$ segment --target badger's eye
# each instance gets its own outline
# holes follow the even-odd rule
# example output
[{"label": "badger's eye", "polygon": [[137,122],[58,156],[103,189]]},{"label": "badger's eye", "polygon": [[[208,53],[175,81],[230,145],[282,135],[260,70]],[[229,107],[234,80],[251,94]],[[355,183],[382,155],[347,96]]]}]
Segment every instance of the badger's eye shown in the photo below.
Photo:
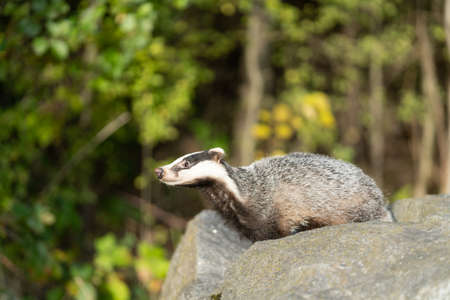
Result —
[{"label": "badger's eye", "polygon": [[190,166],[190,162],[188,161],[184,161],[182,164],[184,168],[189,168]]}]

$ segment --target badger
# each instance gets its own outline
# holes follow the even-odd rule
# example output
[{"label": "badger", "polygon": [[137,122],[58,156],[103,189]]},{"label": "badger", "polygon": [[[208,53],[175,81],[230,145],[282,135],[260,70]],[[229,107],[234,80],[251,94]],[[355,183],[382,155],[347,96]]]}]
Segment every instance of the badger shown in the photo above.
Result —
[{"label": "badger", "polygon": [[184,155],[167,165],[155,169],[156,177],[166,185],[198,188],[220,213],[229,220],[249,239],[255,241],[280,238],[302,231],[325,226],[379,219],[392,221],[389,211],[385,207],[383,194],[372,178],[363,173],[361,169],[350,163],[317,154],[296,152],[285,155],[264,158],[244,167],[233,167],[224,161],[225,151],[221,148],[214,148],[209,150],[196,152]]}]

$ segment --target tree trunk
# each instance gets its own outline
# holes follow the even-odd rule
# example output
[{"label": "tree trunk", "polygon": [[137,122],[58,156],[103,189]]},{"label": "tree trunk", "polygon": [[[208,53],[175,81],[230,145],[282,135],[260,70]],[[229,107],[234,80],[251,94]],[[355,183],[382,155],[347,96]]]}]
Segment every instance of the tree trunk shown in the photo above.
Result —
[{"label": "tree trunk", "polygon": [[422,144],[420,149],[419,158],[419,165],[417,170],[415,186],[414,187],[414,196],[419,197],[425,195],[427,191],[428,184],[430,180],[432,167],[433,167],[433,161],[432,157],[434,150],[434,139],[435,131],[432,113],[428,110],[426,113],[425,118],[423,125]]},{"label": "tree trunk", "polygon": [[384,107],[383,103],[384,99],[383,76],[382,69],[382,63],[375,53],[371,56],[370,69],[370,95],[369,99],[370,121],[369,129],[370,139],[370,156],[373,176],[378,184],[382,187],[383,185],[384,157],[384,125],[383,121]]},{"label": "tree trunk", "polygon": [[254,1],[247,25],[246,34],[247,41],[245,49],[244,57],[246,81],[241,91],[241,101],[240,108],[235,123],[234,133],[235,139],[234,152],[236,163],[241,164],[247,164],[253,161],[255,149],[255,141],[252,130],[258,119],[259,111],[264,95],[264,86],[263,65],[266,55],[268,46],[267,35],[267,26],[268,20],[263,8],[263,3],[260,1]]},{"label": "tree trunk", "polygon": [[342,125],[342,140],[343,144],[351,148],[355,148],[361,138],[360,125],[360,111],[361,83],[359,78],[355,78],[350,82],[348,91],[346,97],[346,107],[341,118],[340,124]]},{"label": "tree trunk", "polygon": [[[443,193],[450,193],[450,154],[450,96],[450,73],[447,80],[447,148],[447,155],[445,172],[446,180],[444,186],[442,190]],[[450,0],[446,0],[445,3],[445,16],[444,14],[445,29],[447,49],[450,58]]]},{"label": "tree trunk", "polygon": [[[439,155],[440,167],[440,186],[443,187],[446,181],[445,169],[447,157],[447,138],[444,121],[445,123],[444,109],[442,104],[442,100],[440,96],[434,60],[433,48],[427,27],[427,21],[425,12],[419,11],[417,16],[416,27],[416,32],[417,36],[422,74],[422,87],[426,103],[430,110],[431,116],[437,136]],[[430,157],[426,159],[432,160],[433,153],[430,153]]]},{"label": "tree trunk", "polygon": [[[444,193],[449,194],[450,192],[450,75],[446,75],[448,76],[447,81],[447,144],[446,163],[444,171],[443,170],[444,175],[444,179],[443,184],[441,188],[441,193]],[[450,44],[446,44],[449,48]],[[448,0],[446,1],[449,2]]]}]

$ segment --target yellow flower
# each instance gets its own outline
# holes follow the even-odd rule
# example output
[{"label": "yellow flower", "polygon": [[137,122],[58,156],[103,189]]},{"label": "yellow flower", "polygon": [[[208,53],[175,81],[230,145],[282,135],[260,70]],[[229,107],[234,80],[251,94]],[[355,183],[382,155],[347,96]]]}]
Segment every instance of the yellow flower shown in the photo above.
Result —
[{"label": "yellow flower", "polygon": [[273,112],[274,118],[276,121],[281,122],[287,121],[291,116],[291,109],[286,104],[280,103],[282,104],[277,104],[274,108]]},{"label": "yellow flower", "polygon": [[278,138],[283,139],[288,139],[292,136],[293,132],[291,128],[286,124],[279,124],[281,125],[277,125],[275,129],[275,134]]},{"label": "yellow flower", "polygon": [[321,92],[314,92],[308,94],[304,97],[303,102],[309,106],[313,107],[315,109],[319,112],[327,110],[331,110],[330,109],[329,103],[327,95]]},{"label": "yellow flower", "polygon": [[315,121],[319,123],[318,125],[321,125],[328,128],[331,128],[335,126],[335,121],[330,105],[328,97],[325,93],[319,92],[313,92],[308,94],[307,94],[301,99],[300,110],[302,115],[304,119],[296,120],[292,120],[291,123],[294,128],[298,130],[302,125],[304,120]]},{"label": "yellow flower", "polygon": [[312,105],[313,105],[320,111],[325,110],[329,110],[329,105],[327,95],[321,92],[315,92],[311,94],[310,95],[312,101]]},{"label": "yellow flower", "polygon": [[335,120],[333,116],[330,111],[325,111],[320,114],[319,119],[320,123],[325,127],[329,128],[334,127],[335,123]]},{"label": "yellow flower", "polygon": [[268,126],[264,124],[256,124],[253,128],[253,135],[257,138],[261,140],[264,140],[270,137],[271,133],[271,128]]}]

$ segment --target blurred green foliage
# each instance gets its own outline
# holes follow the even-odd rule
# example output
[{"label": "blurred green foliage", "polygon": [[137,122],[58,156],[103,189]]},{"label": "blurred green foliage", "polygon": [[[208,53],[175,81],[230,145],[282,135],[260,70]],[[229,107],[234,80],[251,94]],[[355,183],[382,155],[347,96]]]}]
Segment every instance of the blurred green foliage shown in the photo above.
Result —
[{"label": "blurred green foliage", "polygon": [[[157,294],[168,267],[168,258],[162,245],[138,242],[132,234],[128,242],[119,242],[110,231],[123,236],[122,224],[131,218],[139,218],[139,213],[121,197],[117,197],[110,188],[121,189],[132,185],[136,167],[117,157],[126,156],[130,145],[151,144],[174,138],[178,134],[173,124],[180,120],[190,108],[194,88],[198,83],[207,79],[206,69],[193,59],[196,49],[182,46],[190,36],[183,36],[188,29],[181,18],[190,1],[165,2],[136,0],[126,1],[109,0],[87,1],[38,0],[34,1],[9,1],[0,5],[1,22],[0,81],[3,94],[0,115],[0,214],[1,255],[12,264],[24,286],[17,291],[23,297],[61,299],[69,295],[76,299],[127,299]],[[122,113],[132,111],[132,121],[68,172],[55,188],[48,186],[69,161],[85,145],[89,145],[96,134]],[[198,43],[204,37],[198,32]]]},{"label": "blurred green foliage", "polygon": [[[244,80],[241,73],[246,24],[254,0],[181,0],[171,1],[149,0],[11,0],[0,2],[0,216],[0,292],[12,299],[153,299],[157,297],[168,268],[168,249],[173,250],[173,239],[179,232],[161,225],[154,217],[139,210],[123,193],[137,193],[152,186],[147,171],[161,160],[168,160],[191,148],[221,147],[231,151],[233,118],[238,108],[239,90]],[[369,94],[368,67],[373,60],[381,64],[385,74],[385,94],[386,114],[398,133],[420,125],[426,108],[421,94],[414,44],[414,6],[407,0],[319,0],[297,1],[265,0],[264,5],[270,24],[270,54],[265,63],[269,70],[266,97],[253,132],[257,140],[257,157],[300,150],[327,153],[343,159],[364,162],[368,159],[354,145],[362,145],[370,114],[366,104]],[[359,133],[346,132],[347,110],[352,109],[348,100],[353,89],[357,91],[358,113],[356,117]],[[124,112],[132,118],[100,143],[95,144],[99,133],[111,127]],[[430,28],[434,41],[441,49],[446,37],[439,21],[431,21]],[[408,147],[408,133],[386,136],[396,150]],[[402,178],[398,182],[393,199],[410,196],[412,187]],[[166,205],[168,196],[165,189],[152,189],[153,201]],[[437,51],[437,61],[449,63],[445,51]],[[144,239],[138,227],[144,226],[151,234],[151,240]],[[172,208],[179,213],[191,206],[183,204]],[[144,157],[142,148],[154,150],[155,155]],[[95,150],[79,156],[88,145],[95,145]],[[355,142],[350,144],[344,140],[351,133]],[[68,164],[77,156],[81,157],[74,165]],[[406,158],[402,163],[409,166],[411,162]],[[395,162],[402,160],[393,155]]]}]

